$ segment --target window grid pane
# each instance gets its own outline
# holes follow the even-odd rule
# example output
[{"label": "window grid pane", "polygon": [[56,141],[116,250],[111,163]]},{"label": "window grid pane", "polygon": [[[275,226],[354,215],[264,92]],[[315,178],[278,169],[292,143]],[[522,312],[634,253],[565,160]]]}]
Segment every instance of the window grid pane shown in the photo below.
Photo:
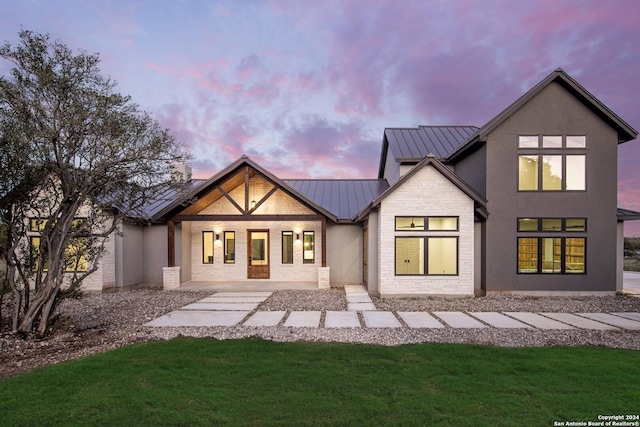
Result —
[{"label": "window grid pane", "polygon": [[538,191],[538,156],[531,156],[521,155],[519,158],[519,191]]},{"label": "window grid pane", "polygon": [[542,144],[543,148],[561,148],[562,146],[562,136],[543,136],[543,142]]},{"label": "window grid pane", "polygon": [[538,219],[526,218],[522,218],[518,219],[518,231],[538,231]]},{"label": "window grid pane", "polygon": [[566,173],[567,179],[566,188],[567,190],[578,191],[586,189],[586,184],[585,182],[586,178],[585,155],[566,155]]},{"label": "window grid pane", "polygon": [[586,148],[586,136],[567,136],[566,139],[566,147],[569,148]]},{"label": "window grid pane", "polygon": [[561,240],[560,238],[542,238],[542,273],[560,273],[562,268]]},{"label": "window grid pane", "polygon": [[457,238],[451,237],[430,237],[428,240],[428,249],[427,253],[428,257],[428,275],[457,275]]},{"label": "window grid pane", "polygon": [[566,238],[565,242],[566,248],[565,246],[566,253],[565,257],[566,269],[566,273],[585,273],[585,238]]},{"label": "window grid pane", "polygon": [[424,275],[424,238],[420,237],[396,237],[396,275]]},{"label": "window grid pane", "polygon": [[224,234],[224,260],[225,264],[235,264],[235,232],[231,231],[225,231]]},{"label": "window grid pane", "polygon": [[518,238],[518,273],[538,273],[538,238],[530,238]]},{"label": "window grid pane", "polygon": [[202,264],[213,264],[214,260],[214,233],[211,231],[203,231],[202,234],[203,253],[203,257]]},{"label": "window grid pane", "polygon": [[538,136],[520,136],[519,139],[518,147],[521,148],[538,148],[539,146],[539,140]]},{"label": "window grid pane", "polygon": [[458,217],[428,217],[428,231],[458,231]]},{"label": "window grid pane", "polygon": [[293,264],[293,231],[282,231],[282,264]]},{"label": "window grid pane", "polygon": [[425,230],[425,217],[395,217],[395,227],[396,231],[414,231],[416,230],[421,231]]},{"label": "window grid pane", "polygon": [[303,234],[303,264],[313,264],[315,261],[315,253],[314,246],[315,248],[314,235],[314,231],[305,231]]},{"label": "window grid pane", "polygon": [[562,190],[562,156],[553,155],[555,156],[543,156],[542,171],[543,182],[542,183],[542,189],[547,191]]}]

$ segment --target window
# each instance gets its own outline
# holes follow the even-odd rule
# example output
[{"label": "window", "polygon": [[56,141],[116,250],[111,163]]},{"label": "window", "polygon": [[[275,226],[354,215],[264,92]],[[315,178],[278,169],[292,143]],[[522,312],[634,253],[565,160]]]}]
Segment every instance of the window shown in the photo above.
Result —
[{"label": "window", "polygon": [[432,216],[434,217],[395,217],[395,231],[401,231],[458,231],[458,217]]},{"label": "window", "polygon": [[202,235],[203,258],[202,263],[205,264],[213,264],[214,260],[214,231],[203,231]]},{"label": "window", "polygon": [[396,275],[458,275],[458,237],[438,237],[396,237],[395,244],[396,256]]},{"label": "window", "polygon": [[231,231],[224,231],[224,264],[235,264],[235,232]]},{"label": "window", "polygon": [[458,231],[458,217],[428,217],[428,231]]},{"label": "window", "polygon": [[293,231],[282,231],[282,264],[293,264]]},{"label": "window", "polygon": [[314,231],[303,231],[303,264],[313,264],[315,261],[315,252]]},{"label": "window", "polygon": [[586,136],[520,136],[518,142],[518,148],[525,152],[518,155],[518,191],[586,191],[586,155],[573,150],[586,148]]},{"label": "window", "polygon": [[586,232],[586,218],[519,218],[518,223],[518,232],[527,232],[543,233],[547,235],[518,237],[517,252],[518,264],[517,273],[585,274],[586,270],[586,237],[575,237],[569,236],[575,232]]},{"label": "window", "polygon": [[531,231],[535,232],[542,231],[581,232],[586,231],[586,218],[518,218],[518,231]]},{"label": "window", "polygon": [[425,230],[425,217],[395,217],[395,231],[406,231],[421,230],[419,231]]},{"label": "window", "polygon": [[[73,238],[65,249],[64,252],[64,272],[84,272],[88,271],[88,262],[86,256],[89,249],[89,239],[83,238]],[[37,266],[38,256],[41,242],[41,238],[38,236],[32,236],[30,239],[32,259],[34,260],[34,270]],[[48,255],[43,262],[45,262],[44,271],[48,271],[49,265]]]}]

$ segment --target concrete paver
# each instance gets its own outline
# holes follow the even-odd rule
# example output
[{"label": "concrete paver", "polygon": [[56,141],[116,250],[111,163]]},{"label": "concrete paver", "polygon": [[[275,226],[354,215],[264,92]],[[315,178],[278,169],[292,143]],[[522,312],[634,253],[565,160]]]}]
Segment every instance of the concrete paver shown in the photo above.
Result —
[{"label": "concrete paver", "polygon": [[219,297],[264,297],[265,299],[271,296],[274,292],[248,291],[244,291],[242,292],[217,292],[212,295]]},{"label": "concrete paver", "polygon": [[470,314],[474,317],[479,319],[484,322],[496,328],[530,328],[530,326],[524,323],[518,321],[512,318],[508,317],[503,314],[496,312],[472,312],[468,314]]},{"label": "concrete paver", "polygon": [[454,328],[487,328],[487,326],[479,321],[464,313],[460,312],[434,312],[433,314],[442,320],[450,326]]},{"label": "concrete paver", "polygon": [[310,327],[317,328],[319,325],[321,317],[321,311],[294,311],[289,314],[287,319],[284,324],[284,326],[291,327]]},{"label": "concrete paver", "polygon": [[351,311],[375,311],[376,309],[375,305],[371,302],[358,302],[352,303],[350,302],[346,305],[348,305],[348,310]]},{"label": "concrete paver", "polygon": [[327,311],[325,318],[325,328],[359,328],[361,327],[359,319],[357,313],[349,311],[344,312],[340,311]]},{"label": "concrete paver", "polygon": [[372,301],[369,295],[368,294],[354,293],[352,294],[348,294],[347,297],[347,301],[351,303],[371,303]]},{"label": "concrete paver", "polygon": [[263,327],[274,326],[278,325],[286,313],[285,311],[260,311],[255,313],[248,319],[243,323],[243,326]]},{"label": "concrete paver", "polygon": [[574,314],[568,313],[539,313],[542,315],[577,327],[582,329],[603,330],[618,330],[618,328],[586,318],[578,316]]},{"label": "concrete paver", "polygon": [[194,310],[225,311],[250,311],[254,310],[258,307],[259,303],[217,303],[195,302],[181,308],[181,310]]},{"label": "concrete paver", "polygon": [[640,321],[636,321],[616,316],[606,313],[576,313],[577,315],[618,327],[629,330],[640,330]]},{"label": "concrete paver", "polygon": [[237,324],[249,314],[249,311],[185,311],[177,310],[166,314],[146,324],[143,326],[166,327],[207,326],[233,326]]},{"label": "concrete paver", "polygon": [[444,328],[444,325],[442,324],[432,316],[430,314],[423,312],[396,312],[405,322],[411,328]]},{"label": "concrete paver", "polygon": [[366,326],[370,328],[399,328],[403,325],[400,323],[392,312],[384,311],[364,311],[363,316]]},{"label": "concrete paver", "polygon": [[200,300],[197,302],[216,303],[260,303],[266,300],[266,297],[254,296],[232,297],[221,297],[214,295],[213,296],[207,297]]},{"label": "concrete paver", "polygon": [[629,319],[633,320],[640,321],[640,313],[634,312],[614,312],[616,313],[611,313],[611,314]]},{"label": "concrete paver", "polygon": [[574,327],[558,321],[540,315],[535,313],[525,312],[505,312],[506,315],[513,317],[534,327],[540,329],[548,330],[549,329],[574,329]]}]

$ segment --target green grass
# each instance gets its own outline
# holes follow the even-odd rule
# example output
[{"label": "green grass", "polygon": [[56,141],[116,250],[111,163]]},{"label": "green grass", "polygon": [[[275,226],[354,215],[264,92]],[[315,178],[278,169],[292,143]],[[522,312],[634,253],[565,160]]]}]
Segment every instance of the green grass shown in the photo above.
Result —
[{"label": "green grass", "polygon": [[624,271],[640,271],[640,260],[636,258],[625,258],[624,261]]},{"label": "green grass", "polygon": [[206,339],[177,339],[167,342],[149,342],[20,375],[0,381],[0,425],[21,426],[44,425],[102,425],[125,426],[156,425],[187,426],[207,425],[259,426],[280,425],[303,426],[312,425],[361,426],[389,425],[526,426],[552,425],[555,420],[597,420],[598,414],[622,414],[637,413],[640,400],[640,352],[601,348],[528,348],[520,349],[448,344],[427,344],[390,347],[337,344],[279,343],[257,340],[217,341]]}]

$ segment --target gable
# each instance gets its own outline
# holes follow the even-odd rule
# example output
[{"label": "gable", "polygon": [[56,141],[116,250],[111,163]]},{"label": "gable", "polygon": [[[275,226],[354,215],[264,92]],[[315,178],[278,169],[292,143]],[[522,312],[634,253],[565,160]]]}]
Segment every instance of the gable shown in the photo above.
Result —
[{"label": "gable", "polygon": [[179,221],[199,216],[210,215],[236,216],[246,218],[254,214],[259,215],[315,215],[319,214],[335,221],[334,215],[304,197],[292,189],[288,185],[253,162],[245,155],[191,191],[184,194],[154,216],[153,220],[158,223],[172,219]]}]

